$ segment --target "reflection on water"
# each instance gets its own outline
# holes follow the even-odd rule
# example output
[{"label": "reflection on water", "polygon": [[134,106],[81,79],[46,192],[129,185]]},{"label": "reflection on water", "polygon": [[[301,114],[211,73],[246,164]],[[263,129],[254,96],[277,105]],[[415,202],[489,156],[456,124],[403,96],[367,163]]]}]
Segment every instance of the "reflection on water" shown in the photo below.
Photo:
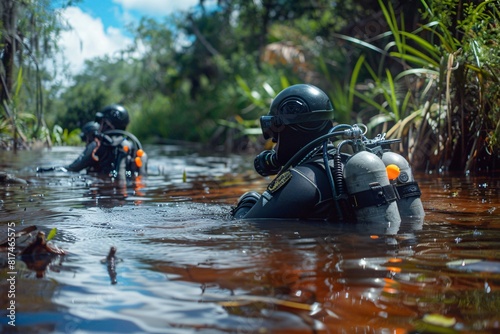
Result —
[{"label": "reflection on water", "polygon": [[[149,147],[150,175],[134,182],[114,182],[77,174],[34,174],[36,165],[61,165],[77,156],[80,149],[63,148],[14,156],[7,152],[0,152],[3,170],[30,181],[29,185],[0,185],[0,220],[5,227],[0,236],[5,240],[8,222],[15,222],[18,228],[33,225],[47,233],[56,226],[58,232],[51,242],[66,251],[68,255],[52,257],[41,278],[22,258],[16,258],[15,328],[8,324],[9,288],[6,254],[0,284],[2,317],[1,332],[44,333],[427,333],[493,333],[500,330],[500,202],[499,197],[500,179],[491,177],[462,177],[418,175],[427,215],[424,220],[406,220],[397,226],[375,226],[289,221],[231,221],[228,215],[240,194],[248,190],[262,191],[267,183],[251,171],[251,158],[204,156],[175,147]],[[107,257],[111,247],[117,247],[112,268]]]}]

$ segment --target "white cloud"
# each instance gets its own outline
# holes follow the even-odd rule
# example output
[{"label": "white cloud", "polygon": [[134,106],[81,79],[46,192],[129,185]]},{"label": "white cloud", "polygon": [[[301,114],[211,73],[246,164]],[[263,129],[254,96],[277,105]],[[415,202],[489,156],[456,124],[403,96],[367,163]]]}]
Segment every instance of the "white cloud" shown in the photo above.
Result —
[{"label": "white cloud", "polygon": [[70,66],[70,70],[73,74],[78,73],[82,70],[85,60],[106,55],[112,55],[121,50],[125,49],[132,41],[130,38],[125,36],[118,28],[110,27],[105,29],[103,24],[100,18],[95,18],[83,12],[80,8],[74,7],[69,7],[62,12],[63,18],[72,26],[71,30],[63,32],[60,37],[60,46],[63,51],[64,59]]},{"label": "white cloud", "polygon": [[[92,16],[91,14],[84,12],[78,7],[69,7],[62,10],[61,14],[63,19],[73,28],[71,30],[62,32],[59,39],[59,45],[62,51],[61,58],[58,58],[56,62],[60,68],[62,63],[69,65],[69,76],[74,75],[79,73],[83,70],[85,61],[96,57],[101,57],[107,55],[111,56],[124,49],[133,41],[126,33],[123,27],[105,27],[101,18]],[[115,15],[120,20],[123,25],[136,21],[141,15],[150,15],[154,17],[165,16],[177,11],[185,11],[199,4],[199,0],[184,0],[180,1],[170,0],[112,0],[117,7],[112,7]],[[215,0],[208,0],[206,5],[215,3]],[[59,73],[59,80],[68,81],[61,78],[61,73]],[[51,65],[47,65],[50,69]]]},{"label": "white cloud", "polygon": [[188,9],[199,4],[199,0],[181,0],[183,1],[175,0],[113,0],[113,2],[122,6],[126,10],[135,10],[141,13],[146,14],[158,16],[159,15],[167,15],[177,11],[183,11]]}]

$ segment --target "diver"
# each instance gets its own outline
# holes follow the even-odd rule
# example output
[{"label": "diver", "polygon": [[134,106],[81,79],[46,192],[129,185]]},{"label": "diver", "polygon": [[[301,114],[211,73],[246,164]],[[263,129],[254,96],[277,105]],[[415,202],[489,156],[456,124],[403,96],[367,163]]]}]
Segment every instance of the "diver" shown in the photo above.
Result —
[{"label": "diver", "polygon": [[69,165],[63,168],[68,171],[80,172],[79,171],[87,168],[91,168],[93,165],[98,163],[98,161],[91,159],[84,159],[84,157],[91,156],[94,154],[98,146],[100,133],[100,124],[94,121],[86,123],[81,129],[80,138],[86,145],[84,152],[73,162]]},{"label": "diver", "polygon": [[70,164],[63,167],[37,168],[37,172],[58,171],[62,171],[79,172],[85,169],[88,174],[94,174],[122,179],[126,178],[130,178],[147,174],[147,155],[144,151],[140,142],[134,135],[125,130],[130,120],[128,112],[123,106],[117,104],[113,104],[96,113],[95,122],[88,122],[82,128],[81,138],[85,141],[86,146],[83,152]]},{"label": "diver", "polygon": [[[385,140],[385,136],[379,136],[372,140],[367,139],[362,126],[341,124],[333,126],[334,111],[329,97],[317,87],[307,84],[297,84],[284,89],[273,99],[268,115],[259,118],[264,139],[271,139],[275,144],[274,149],[261,152],[254,160],[255,170],[262,176],[277,175],[262,194],[252,191],[247,192],[240,197],[236,207],[231,210],[232,218],[239,219],[273,218],[340,221],[400,223],[402,216],[424,216],[418,184],[414,181],[407,161],[397,153],[390,152],[389,146],[394,140]],[[341,141],[336,147],[333,141]],[[397,207],[400,202],[405,205]]]}]

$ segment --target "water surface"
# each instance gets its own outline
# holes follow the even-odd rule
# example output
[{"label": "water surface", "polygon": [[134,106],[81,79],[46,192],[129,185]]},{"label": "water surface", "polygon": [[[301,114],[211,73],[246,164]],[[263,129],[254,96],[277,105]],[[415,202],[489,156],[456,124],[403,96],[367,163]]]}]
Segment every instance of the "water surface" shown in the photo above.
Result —
[{"label": "water surface", "polygon": [[[18,229],[33,225],[48,234],[55,227],[58,232],[50,242],[68,253],[35,263],[17,256],[15,263],[15,298],[10,298],[9,268],[4,264],[0,285],[1,333],[375,333],[494,333],[500,331],[500,178],[493,176],[416,175],[423,192],[422,198],[427,215],[424,220],[408,220],[390,229],[354,225],[288,221],[234,221],[229,219],[229,212],[241,194],[248,190],[263,191],[269,181],[252,171],[252,157],[226,156],[171,146],[148,146],[150,175],[135,182],[123,183],[95,178],[82,174],[49,173],[35,174],[35,166],[57,166],[73,160],[83,148],[64,147],[32,152],[0,152],[0,169],[30,181],[28,185],[0,185],[0,222],[5,236],[8,224],[14,223]],[[103,262],[111,246],[116,247],[118,260],[114,272]],[[7,323],[11,300],[15,300],[15,328]]]}]

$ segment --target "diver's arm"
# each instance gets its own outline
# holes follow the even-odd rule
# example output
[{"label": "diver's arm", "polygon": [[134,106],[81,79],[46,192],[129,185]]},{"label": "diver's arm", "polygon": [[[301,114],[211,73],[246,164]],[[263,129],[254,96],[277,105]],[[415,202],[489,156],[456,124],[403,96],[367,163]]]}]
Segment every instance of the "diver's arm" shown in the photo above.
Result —
[{"label": "diver's arm", "polygon": [[58,167],[54,167],[42,169],[43,168],[37,168],[37,171],[61,171],[78,172],[91,166],[94,162],[95,152],[97,147],[97,143],[95,141],[88,144],[87,145],[82,153],[70,164],[66,166]]},{"label": "diver's arm", "polygon": [[94,164],[96,158],[95,153],[97,146],[96,140],[86,146],[84,150],[72,163],[64,167],[69,171],[74,172],[78,172],[89,167]]},{"label": "diver's arm", "polygon": [[70,164],[66,166],[39,167],[35,168],[37,173],[48,172],[78,172],[84,169],[89,167],[94,164],[95,150],[97,147],[97,142],[91,142],[85,147],[84,151],[80,154],[78,158],[76,159]]},{"label": "diver's arm", "polygon": [[316,185],[312,180],[314,180],[314,171],[306,167],[302,168],[293,169],[281,175],[275,180],[270,185],[251,209],[245,214],[243,218],[282,218],[289,219],[306,218],[311,214],[320,198],[320,194]]}]

